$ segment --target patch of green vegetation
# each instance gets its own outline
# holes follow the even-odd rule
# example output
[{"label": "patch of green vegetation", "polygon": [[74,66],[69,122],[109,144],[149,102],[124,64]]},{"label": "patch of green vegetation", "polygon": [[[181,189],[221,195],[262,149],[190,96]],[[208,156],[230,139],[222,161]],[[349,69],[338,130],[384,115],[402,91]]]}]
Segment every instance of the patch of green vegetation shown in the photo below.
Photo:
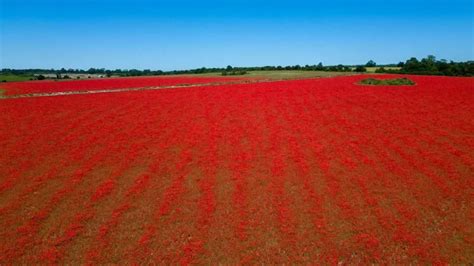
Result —
[{"label": "patch of green vegetation", "polygon": [[415,83],[411,80],[407,78],[386,79],[384,79],[368,78],[359,82],[359,84],[366,85],[386,86],[393,86],[410,85],[415,85]]},{"label": "patch of green vegetation", "polygon": [[0,97],[3,96],[3,95],[5,91],[2,89],[0,89]]},{"label": "patch of green vegetation", "polygon": [[221,75],[224,76],[228,76],[243,75],[247,74],[247,71],[243,70],[235,70],[229,71],[225,70],[227,71],[223,71]]},{"label": "patch of green vegetation", "polygon": [[24,75],[6,74],[0,74],[0,82],[10,82],[27,81],[33,79],[35,79],[33,75]]}]

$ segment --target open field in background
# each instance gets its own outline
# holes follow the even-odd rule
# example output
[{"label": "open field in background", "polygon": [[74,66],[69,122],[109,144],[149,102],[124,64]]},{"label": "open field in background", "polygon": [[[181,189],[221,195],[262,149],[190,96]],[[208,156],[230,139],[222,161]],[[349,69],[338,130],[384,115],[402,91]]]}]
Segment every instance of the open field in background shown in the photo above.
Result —
[{"label": "open field in background", "polygon": [[28,81],[33,78],[35,77],[31,75],[22,75],[4,74],[0,74],[0,82],[5,82],[3,81],[9,82],[13,82]]},{"label": "open field in background", "polygon": [[[439,263],[468,264],[474,260],[474,78],[408,76],[417,84],[413,86],[364,86],[355,84],[370,75],[351,76],[145,91],[0,100],[0,142],[0,264],[84,264],[127,263],[274,264],[278,263],[353,264],[424,264]],[[395,75],[377,75],[378,78],[399,77]]]},{"label": "open field in background", "polygon": [[4,90],[4,95],[9,96],[39,93],[71,92],[76,91],[111,90],[117,89],[157,87],[178,86],[182,86],[194,84],[215,84],[262,81],[275,80],[297,79],[327,77],[354,75],[354,73],[342,72],[306,71],[293,71],[249,71],[246,75],[232,76],[222,76],[221,73],[213,73],[186,75],[149,76],[139,77],[122,77],[102,78],[75,80],[65,79],[67,80],[48,80],[36,81],[16,82],[0,83],[0,90]]},{"label": "open field in background", "polygon": [[[381,67],[378,66],[376,67],[366,67],[367,71],[367,72],[371,73],[375,73],[375,71],[379,68]],[[400,67],[383,67],[387,70],[399,70],[402,68]]]},{"label": "open field in background", "polygon": [[[93,81],[102,80],[106,83],[110,80],[120,80],[120,85],[118,82],[114,82],[114,86],[118,88],[124,88],[124,86],[132,86],[143,85],[136,82],[136,79],[146,79],[150,80],[154,78],[155,82],[149,82],[145,85],[159,86],[164,84],[167,85],[180,85],[179,82],[187,82],[186,84],[211,82],[218,81],[216,80],[206,80],[190,79],[193,78],[219,78],[223,81],[228,80],[233,80],[245,78],[274,79],[278,80],[283,79],[296,79],[303,78],[326,77],[348,75],[352,75],[355,73],[339,72],[285,70],[283,71],[249,71],[246,75],[232,76],[222,76],[220,72],[200,74],[172,75],[151,76],[121,77],[101,78],[95,77],[90,79],[88,78],[83,78],[79,80],[73,79],[53,80],[34,81],[31,83],[30,79],[34,76],[8,75],[0,75],[0,81],[5,80],[9,83],[0,83],[0,88],[5,88],[10,91],[15,90],[17,86],[18,88],[35,87],[41,87],[42,92],[45,92],[46,85],[55,88],[56,91],[61,88],[66,88],[66,92],[68,89],[68,83],[76,84],[72,88],[78,87],[79,89],[89,87],[93,89],[98,86],[89,82]],[[54,84],[50,82],[66,82],[66,84]],[[24,81],[29,81],[24,84],[15,82],[21,82]],[[77,84],[88,84],[81,87]],[[174,78],[175,82],[165,81],[168,80],[173,80]],[[127,82],[127,80],[134,81],[131,83]],[[27,84],[36,84],[31,86]],[[106,87],[111,89],[111,86]],[[67,74],[72,76],[74,74]],[[40,84],[46,84],[44,85],[37,85]],[[159,80],[165,80],[162,82]],[[79,81],[79,83],[74,82]]]},{"label": "open field in background", "polygon": [[[246,77],[261,77],[277,79],[299,79],[303,78],[324,77],[330,77],[341,76],[354,75],[359,73],[349,72],[342,72],[320,71],[296,70],[272,70],[268,71],[248,71],[248,73],[241,76]],[[204,74],[193,74],[199,76],[221,76],[221,73],[206,73]],[[381,67],[366,67],[368,73],[375,73],[376,68],[377,69]],[[400,67],[385,67],[386,70],[400,70]]]},{"label": "open field in background", "polygon": [[340,76],[353,75],[354,73],[341,72],[319,71],[299,71],[296,70],[292,71],[251,71],[243,76],[256,77],[266,77],[278,79],[299,79],[303,78],[324,77],[331,77]]},{"label": "open field in background", "polygon": [[[236,77],[248,77],[278,79],[278,80],[283,79],[296,79],[307,78],[328,77],[352,75],[356,73],[346,72],[342,72],[320,71],[286,70],[276,71],[270,70],[272,71],[248,71],[247,74],[238,76]],[[200,76],[222,76],[221,73],[207,73],[205,74],[194,74]]]}]

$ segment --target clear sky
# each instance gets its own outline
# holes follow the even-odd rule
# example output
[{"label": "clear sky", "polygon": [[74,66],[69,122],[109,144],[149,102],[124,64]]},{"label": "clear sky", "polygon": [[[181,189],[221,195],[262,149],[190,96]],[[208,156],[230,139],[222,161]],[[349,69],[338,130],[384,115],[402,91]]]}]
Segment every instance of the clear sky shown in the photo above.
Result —
[{"label": "clear sky", "polygon": [[1,0],[0,13],[0,68],[125,68],[173,70],[202,67],[245,66],[316,64],[321,61],[326,65],[335,64],[360,64],[372,59],[379,63],[396,63],[414,56],[421,58],[429,54],[449,60],[462,61],[474,59],[474,0],[377,0],[273,1],[249,0],[219,1],[157,0]]}]

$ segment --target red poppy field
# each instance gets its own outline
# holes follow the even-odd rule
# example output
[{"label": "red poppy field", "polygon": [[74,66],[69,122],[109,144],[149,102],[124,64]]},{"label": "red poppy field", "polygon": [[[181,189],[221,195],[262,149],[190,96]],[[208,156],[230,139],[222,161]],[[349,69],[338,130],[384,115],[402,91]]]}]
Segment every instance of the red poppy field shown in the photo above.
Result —
[{"label": "red poppy field", "polygon": [[[355,76],[142,91],[12,99],[0,99],[0,264],[66,263],[71,264],[137,263],[196,264],[290,264],[428,264],[466,264],[474,262],[474,78],[408,76],[417,84],[413,86],[363,86],[356,83],[367,76]],[[47,92],[50,87],[39,90],[26,87],[10,93]],[[141,87],[146,82],[136,77],[137,84],[128,83],[120,87]]]},{"label": "red poppy field", "polygon": [[57,80],[30,81],[24,82],[12,82],[0,84],[0,89],[4,89],[7,96],[28,94],[43,93],[68,92],[95,91],[100,90],[114,90],[130,88],[144,88],[153,87],[174,86],[196,84],[204,84],[230,82],[233,81],[242,80],[242,78],[230,77],[203,77],[181,76],[161,76],[159,77],[132,77],[118,78],[96,79],[68,80],[57,81]]}]

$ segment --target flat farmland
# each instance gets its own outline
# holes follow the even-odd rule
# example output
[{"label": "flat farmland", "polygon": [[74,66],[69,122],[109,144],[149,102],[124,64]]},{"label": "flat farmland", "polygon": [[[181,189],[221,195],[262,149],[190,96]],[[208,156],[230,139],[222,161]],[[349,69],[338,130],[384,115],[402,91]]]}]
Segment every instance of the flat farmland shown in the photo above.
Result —
[{"label": "flat farmland", "polygon": [[[432,264],[470,264],[474,258],[474,79],[430,76],[407,76],[417,84],[413,86],[366,86],[356,84],[370,74],[341,77],[202,86],[185,88],[11,99],[0,99],[0,264],[103,264],[108,263],[221,264]],[[5,88],[5,95],[65,91],[75,86],[88,90],[92,88],[69,81],[72,85],[31,89],[15,87]],[[143,87],[142,78],[119,87]],[[194,83],[177,79],[173,84]],[[378,79],[398,76],[377,75]]]}]

